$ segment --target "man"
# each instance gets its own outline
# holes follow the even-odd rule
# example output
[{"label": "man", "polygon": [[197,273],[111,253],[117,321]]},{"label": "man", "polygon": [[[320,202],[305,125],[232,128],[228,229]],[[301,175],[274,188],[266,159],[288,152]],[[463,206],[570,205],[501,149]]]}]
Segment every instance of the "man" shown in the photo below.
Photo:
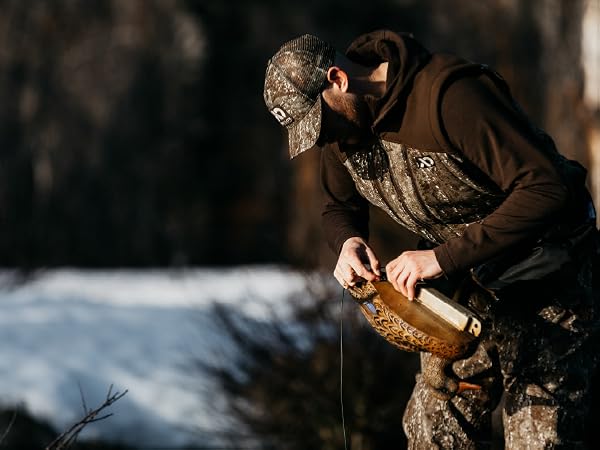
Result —
[{"label": "man", "polygon": [[592,262],[598,258],[598,238],[593,207],[584,185],[585,169],[558,154],[550,137],[533,126],[512,98],[503,78],[485,66],[450,55],[430,53],[409,35],[383,30],[358,37],[343,55],[315,36],[305,35],[284,44],[267,64],[264,95],[267,108],[288,131],[291,158],[312,147],[321,148],[321,177],[324,193],[323,224],[327,240],[339,256],[333,275],[346,288],[363,279],[373,281],[380,278],[382,264],[368,244],[368,204],[381,208],[398,223],[424,238],[419,250],[405,252],[385,265],[387,279],[410,300],[414,298],[417,281],[439,279],[477,282],[467,302],[486,320],[486,332],[474,353],[451,367],[458,377],[479,382],[485,389],[463,393],[446,402],[433,397],[419,376],[402,422],[411,448],[484,448],[490,444],[491,412],[505,393],[503,417],[506,448],[582,448],[583,426],[591,377],[597,358],[594,342],[598,328],[597,289],[592,289]]}]

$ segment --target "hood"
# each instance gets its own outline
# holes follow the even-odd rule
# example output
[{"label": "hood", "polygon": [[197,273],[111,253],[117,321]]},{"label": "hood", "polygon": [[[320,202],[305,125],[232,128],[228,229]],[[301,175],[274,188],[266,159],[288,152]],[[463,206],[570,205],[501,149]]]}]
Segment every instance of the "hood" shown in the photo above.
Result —
[{"label": "hood", "polygon": [[387,61],[388,65],[386,92],[380,97],[367,96],[366,100],[373,118],[373,129],[384,119],[387,113],[395,107],[404,108],[404,101],[411,89],[413,80],[415,76],[431,58],[430,52],[426,49],[409,34],[395,32],[387,30],[378,30],[361,36],[354,40],[346,51],[346,56],[354,62],[369,66],[374,66]]}]

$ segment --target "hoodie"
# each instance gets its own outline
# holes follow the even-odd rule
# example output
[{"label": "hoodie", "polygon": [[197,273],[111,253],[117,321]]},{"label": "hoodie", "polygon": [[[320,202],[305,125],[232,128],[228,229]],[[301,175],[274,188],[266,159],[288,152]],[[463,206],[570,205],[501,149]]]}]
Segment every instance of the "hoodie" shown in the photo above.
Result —
[{"label": "hoodie", "polygon": [[[442,270],[449,276],[478,265],[515,249],[533,245],[557,223],[568,224],[580,223],[586,215],[580,193],[585,170],[558,155],[551,138],[533,126],[514,100],[502,78],[487,67],[449,54],[431,53],[408,35],[383,30],[359,36],[346,51],[348,58],[363,65],[374,66],[385,61],[389,62],[385,94],[380,97],[365,97],[372,116],[371,130],[375,142],[349,148],[340,142],[322,148],[321,179],[324,195],[322,218],[326,237],[333,250],[339,253],[344,240],[354,236],[368,237],[368,204],[378,206],[399,223],[431,242]],[[575,183],[564,168],[576,175]]]}]

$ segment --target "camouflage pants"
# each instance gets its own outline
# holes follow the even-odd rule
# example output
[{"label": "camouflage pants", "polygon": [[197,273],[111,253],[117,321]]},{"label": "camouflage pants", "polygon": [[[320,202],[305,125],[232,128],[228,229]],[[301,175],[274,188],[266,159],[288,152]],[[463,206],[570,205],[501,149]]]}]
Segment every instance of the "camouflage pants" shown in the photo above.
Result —
[{"label": "camouflage pants", "polygon": [[[519,288],[502,308],[492,306],[480,295],[471,295],[470,305],[482,313],[486,330],[477,347],[467,358],[453,362],[450,368],[458,378],[481,385],[483,389],[479,391],[465,391],[449,401],[442,401],[433,396],[421,376],[417,375],[416,385],[403,417],[403,426],[409,442],[408,448],[416,450],[447,449],[483,449],[492,447],[492,413],[502,400],[502,417],[505,449],[584,449],[584,429],[592,377],[598,358],[598,326],[600,322],[597,317],[598,287],[592,288],[592,267],[589,261],[571,277],[549,284],[545,290]],[[422,353],[422,368],[429,355]]]}]

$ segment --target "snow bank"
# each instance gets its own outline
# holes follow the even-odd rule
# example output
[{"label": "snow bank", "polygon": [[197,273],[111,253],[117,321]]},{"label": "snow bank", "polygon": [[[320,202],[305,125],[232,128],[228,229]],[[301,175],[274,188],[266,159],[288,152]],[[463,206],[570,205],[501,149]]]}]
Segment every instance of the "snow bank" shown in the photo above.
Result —
[{"label": "snow bank", "polygon": [[128,394],[110,409],[116,416],[87,428],[84,437],[100,436],[141,446],[175,447],[198,441],[191,428],[210,430],[221,418],[212,410],[202,393],[212,393],[215,389],[189,368],[192,360],[227,355],[226,344],[210,314],[212,303],[217,302],[238,308],[247,314],[261,320],[272,306],[285,315],[288,306],[286,298],[301,298],[306,291],[307,278],[300,273],[275,267],[246,267],[231,269],[199,269],[180,271],[97,271],[61,270],[44,272],[23,284],[14,284],[10,271],[0,274],[0,341],[2,345],[0,361],[0,404],[23,403],[33,414],[49,420],[58,430],[62,430],[82,416],[81,387],[88,407],[100,405],[111,383],[117,391],[129,390]]}]

